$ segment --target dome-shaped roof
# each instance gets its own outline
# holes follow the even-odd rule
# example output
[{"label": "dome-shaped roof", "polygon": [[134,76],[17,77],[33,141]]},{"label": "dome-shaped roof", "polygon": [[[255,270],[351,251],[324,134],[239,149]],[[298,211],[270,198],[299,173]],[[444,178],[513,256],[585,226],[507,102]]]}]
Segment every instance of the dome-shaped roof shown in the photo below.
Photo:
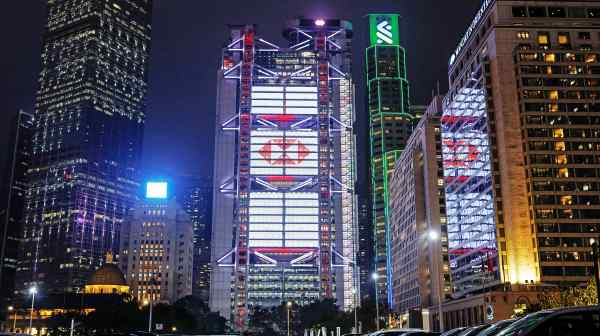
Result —
[{"label": "dome-shaped roof", "polygon": [[87,285],[105,285],[126,286],[127,284],[124,276],[121,270],[114,264],[106,263],[92,274],[88,281]]}]

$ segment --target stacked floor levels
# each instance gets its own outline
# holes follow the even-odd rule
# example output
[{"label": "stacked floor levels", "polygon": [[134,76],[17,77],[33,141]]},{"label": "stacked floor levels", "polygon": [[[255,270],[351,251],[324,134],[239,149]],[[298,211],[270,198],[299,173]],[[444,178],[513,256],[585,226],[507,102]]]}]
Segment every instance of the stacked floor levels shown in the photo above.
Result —
[{"label": "stacked floor levels", "polygon": [[338,303],[346,309],[354,307],[358,281],[355,263],[357,239],[354,186],[355,181],[353,119],[353,83],[351,77],[351,23],[339,20],[301,20],[290,21],[284,33],[290,45],[284,48],[260,38],[254,26],[231,27],[231,39],[224,50],[218,90],[213,231],[213,267],[210,305],[226,317],[232,316],[237,328],[242,328],[250,309],[278,305],[285,301],[303,304],[323,298],[336,298]]},{"label": "stacked floor levels", "polygon": [[450,90],[445,103],[442,124],[450,264],[454,296],[458,297],[503,283],[519,284],[583,282],[593,276],[590,238],[597,237],[600,230],[600,158],[597,154],[600,146],[600,29],[597,25],[600,15],[600,4],[596,1],[516,1],[486,0],[452,57],[449,66]]}]

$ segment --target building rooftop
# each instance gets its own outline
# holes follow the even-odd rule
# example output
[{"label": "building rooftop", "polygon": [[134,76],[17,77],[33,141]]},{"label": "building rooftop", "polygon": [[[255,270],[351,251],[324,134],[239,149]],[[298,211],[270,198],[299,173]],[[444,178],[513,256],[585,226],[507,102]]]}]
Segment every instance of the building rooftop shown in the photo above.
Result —
[{"label": "building rooftop", "polygon": [[117,265],[109,263],[106,263],[89,277],[87,285],[108,285],[127,286],[124,275]]}]

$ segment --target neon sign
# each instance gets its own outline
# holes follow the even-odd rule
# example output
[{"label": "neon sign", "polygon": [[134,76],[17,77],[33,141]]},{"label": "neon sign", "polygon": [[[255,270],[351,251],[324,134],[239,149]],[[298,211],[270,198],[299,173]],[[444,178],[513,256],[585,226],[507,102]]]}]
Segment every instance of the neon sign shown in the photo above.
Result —
[{"label": "neon sign", "polygon": [[370,40],[371,45],[398,45],[399,43],[398,14],[369,14]]},{"label": "neon sign", "polygon": [[146,198],[155,199],[163,199],[167,198],[167,194],[168,184],[165,182],[147,182],[146,187]]}]

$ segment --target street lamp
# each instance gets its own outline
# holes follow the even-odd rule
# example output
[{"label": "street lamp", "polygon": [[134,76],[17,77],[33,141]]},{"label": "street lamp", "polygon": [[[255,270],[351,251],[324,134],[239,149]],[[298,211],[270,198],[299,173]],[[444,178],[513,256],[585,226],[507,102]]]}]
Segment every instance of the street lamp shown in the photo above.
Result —
[{"label": "street lamp", "polygon": [[32,336],[33,332],[32,328],[33,314],[34,310],[35,296],[37,292],[37,288],[34,286],[29,289],[29,293],[32,295],[31,308],[29,326],[29,332]]},{"label": "street lamp", "polygon": [[15,332],[16,330],[16,320],[17,314],[16,310],[13,306],[9,306],[8,309],[9,313],[10,312],[14,311],[13,324],[13,326],[12,331]]},{"label": "street lamp", "polygon": [[291,335],[290,320],[290,311],[292,307],[292,303],[293,302],[289,301],[287,303],[287,336],[289,336]]},{"label": "street lamp", "polygon": [[600,279],[598,261],[599,263],[599,251],[598,242],[596,239],[592,238],[591,237],[590,241],[592,249],[593,259],[593,269],[595,280],[597,299],[597,303],[600,307]]},{"label": "street lamp", "polygon": [[378,281],[378,276],[377,272],[374,272],[372,275],[372,279],[374,280],[375,290],[376,311],[376,330],[380,330],[380,319],[379,312],[378,293],[378,284],[377,279]]},{"label": "street lamp", "polygon": [[143,306],[148,306],[149,310],[149,315],[148,332],[151,332],[152,318],[152,306],[149,300],[148,299],[144,299],[143,302]]},{"label": "street lamp", "polygon": [[148,327],[148,332],[150,333],[152,332],[153,312],[154,289],[154,287],[156,284],[156,280],[153,278],[151,278],[149,284],[150,282],[149,295],[149,300],[144,300],[145,304],[149,304],[149,308]]},{"label": "street lamp", "polygon": [[354,303],[354,330],[355,328],[354,333],[358,333],[358,328],[357,309],[357,292],[356,288],[352,288],[352,291]]},{"label": "street lamp", "polygon": [[[436,276],[438,279],[438,287],[437,291],[438,297],[438,318],[439,322],[440,332],[444,331],[443,321],[442,304],[442,285],[440,280],[441,272],[440,267],[440,262],[436,262]],[[429,241],[434,242],[438,242],[440,236],[437,230],[431,229],[428,232],[428,237]],[[435,250],[437,256],[438,252],[437,245]]]},{"label": "street lamp", "polygon": [[437,231],[432,229],[433,230],[429,230],[428,235],[428,237],[430,241],[437,241],[439,237],[439,235]]}]

